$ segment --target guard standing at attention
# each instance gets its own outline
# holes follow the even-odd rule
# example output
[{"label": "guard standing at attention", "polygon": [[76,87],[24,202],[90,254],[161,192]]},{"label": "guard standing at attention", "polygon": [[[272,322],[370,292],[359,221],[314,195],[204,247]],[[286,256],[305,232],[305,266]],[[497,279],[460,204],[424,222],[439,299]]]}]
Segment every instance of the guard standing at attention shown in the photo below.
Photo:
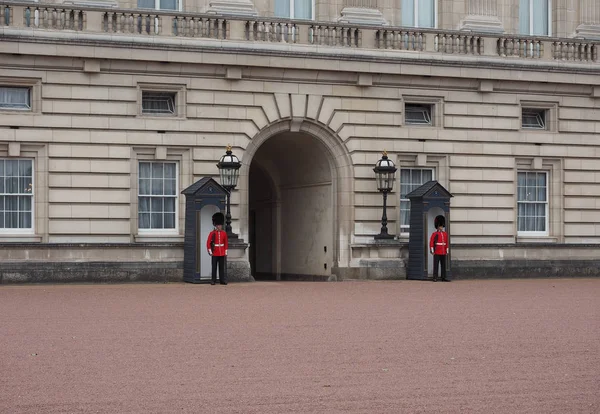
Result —
[{"label": "guard standing at attention", "polygon": [[437,283],[438,277],[438,263],[441,263],[441,280],[448,283],[450,280],[446,278],[446,263],[449,247],[448,234],[444,231],[445,223],[445,216],[440,215],[435,218],[434,223],[436,231],[432,233],[430,240],[430,253],[434,255],[433,268],[433,281]]},{"label": "guard standing at attention", "polygon": [[212,258],[212,278],[211,285],[215,285],[217,272],[217,264],[219,269],[219,280],[221,285],[227,285],[226,268],[226,259],[228,248],[228,240],[227,233],[222,229],[224,222],[224,216],[221,212],[213,214],[212,219],[215,229],[209,233],[207,241],[207,249],[209,254]]}]

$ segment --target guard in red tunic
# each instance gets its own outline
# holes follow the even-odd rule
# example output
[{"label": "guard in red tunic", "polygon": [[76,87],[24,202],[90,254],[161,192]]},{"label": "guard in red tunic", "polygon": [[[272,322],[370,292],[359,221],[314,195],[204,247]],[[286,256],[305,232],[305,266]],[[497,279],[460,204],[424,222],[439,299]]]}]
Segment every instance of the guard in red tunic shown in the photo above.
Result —
[{"label": "guard in red tunic", "polygon": [[212,278],[211,285],[216,285],[217,265],[219,269],[219,276],[220,284],[227,285],[226,268],[226,259],[228,248],[228,240],[227,233],[222,228],[224,221],[224,216],[221,212],[213,214],[212,218],[215,229],[209,234],[207,241],[207,249],[209,254],[212,258]]},{"label": "guard in red tunic", "polygon": [[437,283],[438,277],[438,263],[441,263],[441,280],[445,282],[450,282],[446,277],[446,263],[449,247],[448,234],[444,231],[445,223],[445,216],[440,215],[435,218],[434,223],[437,230],[432,233],[430,240],[430,253],[434,255],[433,268],[433,281]]}]

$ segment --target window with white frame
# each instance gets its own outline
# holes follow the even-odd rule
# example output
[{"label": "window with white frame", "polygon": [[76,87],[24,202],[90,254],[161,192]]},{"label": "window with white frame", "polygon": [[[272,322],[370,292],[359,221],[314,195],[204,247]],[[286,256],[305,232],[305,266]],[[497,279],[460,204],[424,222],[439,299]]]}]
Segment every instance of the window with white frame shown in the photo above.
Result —
[{"label": "window with white frame", "polygon": [[551,0],[520,0],[519,11],[519,28],[520,34],[528,35],[551,36]]},{"label": "window with white frame", "polygon": [[517,202],[517,222],[518,234],[525,235],[544,235],[548,234],[548,172],[519,171],[518,176],[517,191],[518,195]]},{"label": "window with white frame", "polygon": [[24,231],[33,231],[33,161],[25,159],[0,159],[0,230],[5,232]]},{"label": "window with white frame", "polygon": [[178,184],[177,163],[173,162],[159,162],[139,161],[138,184],[138,226],[140,230],[176,230],[177,226],[177,204]]},{"label": "window with white frame", "polygon": [[176,97],[178,93],[174,92],[144,91],[142,91],[142,114],[146,115],[165,116],[172,116],[177,115]]},{"label": "window with white frame", "polygon": [[0,86],[0,109],[31,111],[31,87],[26,87]]},{"label": "window with white frame", "polygon": [[181,0],[138,0],[137,4],[139,8],[161,10],[177,10],[182,11],[182,5]]},{"label": "window with white frame", "polygon": [[275,8],[274,13],[275,17],[297,19],[314,20],[314,0],[275,0]]},{"label": "window with white frame", "polygon": [[402,168],[400,172],[400,216],[401,233],[408,233],[410,228],[410,200],[405,196],[427,182],[434,179],[434,172],[432,169],[412,168]]},{"label": "window with white frame", "polygon": [[402,0],[402,7],[401,11],[402,15],[402,25],[404,26],[424,28],[435,28],[437,25],[437,0]]}]

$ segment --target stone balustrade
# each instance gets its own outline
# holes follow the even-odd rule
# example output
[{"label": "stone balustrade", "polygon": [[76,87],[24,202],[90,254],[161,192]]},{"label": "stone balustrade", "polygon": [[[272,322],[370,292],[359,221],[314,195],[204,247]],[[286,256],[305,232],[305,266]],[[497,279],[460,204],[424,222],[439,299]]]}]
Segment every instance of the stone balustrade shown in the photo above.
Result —
[{"label": "stone balustrade", "polygon": [[364,25],[249,17],[133,9],[112,9],[89,7],[69,7],[59,4],[0,2],[0,27],[29,28],[41,30],[55,30],[151,36],[172,36],[190,38],[203,38],[242,42],[262,42],[278,44],[298,44],[378,50],[494,57],[508,59],[536,59],[550,61],[566,61],[598,64],[600,41],[580,39],[566,39],[458,31],[374,26]]}]

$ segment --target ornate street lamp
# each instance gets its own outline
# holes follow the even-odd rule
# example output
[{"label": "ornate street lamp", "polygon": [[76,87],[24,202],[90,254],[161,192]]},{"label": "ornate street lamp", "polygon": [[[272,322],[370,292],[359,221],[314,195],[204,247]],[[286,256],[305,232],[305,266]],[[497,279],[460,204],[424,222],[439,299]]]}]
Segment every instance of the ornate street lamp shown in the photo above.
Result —
[{"label": "ornate street lamp", "polygon": [[393,239],[394,235],[388,234],[386,209],[387,205],[387,194],[392,191],[395,174],[397,170],[394,163],[387,157],[387,153],[384,149],[381,160],[380,158],[373,169],[374,173],[375,172],[378,190],[383,193],[383,206],[382,225],[380,233],[374,236],[375,239]]},{"label": "ornate street lamp", "polygon": [[229,239],[237,239],[238,235],[232,232],[231,223],[230,200],[231,192],[237,185],[241,163],[237,157],[238,156],[233,155],[231,150],[232,148],[230,144],[226,148],[226,154],[222,156],[220,160],[217,164],[220,174],[221,185],[228,191],[227,195],[226,216],[226,223],[225,230]]}]

